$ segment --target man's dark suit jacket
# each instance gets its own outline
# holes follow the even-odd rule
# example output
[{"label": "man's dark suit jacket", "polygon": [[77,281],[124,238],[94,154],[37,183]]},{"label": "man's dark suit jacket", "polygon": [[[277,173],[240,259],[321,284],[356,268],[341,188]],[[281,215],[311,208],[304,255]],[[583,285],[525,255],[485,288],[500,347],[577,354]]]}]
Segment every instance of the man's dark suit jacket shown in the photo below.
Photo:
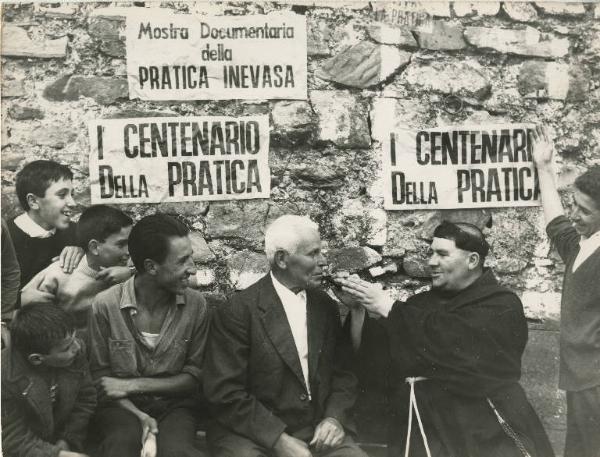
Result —
[{"label": "man's dark suit jacket", "polygon": [[268,449],[272,448],[282,432],[311,437],[315,426],[325,417],[335,417],[346,429],[354,430],[349,411],[355,402],[357,385],[356,379],[350,371],[351,342],[342,335],[337,303],[320,290],[307,290],[307,310],[309,378],[312,400],[309,398],[296,348],[283,306],[274,288],[271,277],[267,275],[245,290],[236,293],[215,312],[207,354],[204,386],[206,395],[214,408],[217,434],[233,432],[243,436]]}]

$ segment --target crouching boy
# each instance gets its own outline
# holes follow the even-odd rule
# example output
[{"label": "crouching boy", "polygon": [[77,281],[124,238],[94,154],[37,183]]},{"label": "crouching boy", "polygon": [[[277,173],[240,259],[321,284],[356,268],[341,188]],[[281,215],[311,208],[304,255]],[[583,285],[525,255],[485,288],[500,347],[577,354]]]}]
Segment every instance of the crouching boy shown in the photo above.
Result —
[{"label": "crouching boy", "polygon": [[11,325],[11,346],[2,350],[1,372],[2,394],[2,454],[7,457],[86,457],[81,451],[88,423],[96,404],[96,392],[91,379],[82,344],[75,336],[75,329],[70,315],[56,306],[32,305],[19,310]]}]

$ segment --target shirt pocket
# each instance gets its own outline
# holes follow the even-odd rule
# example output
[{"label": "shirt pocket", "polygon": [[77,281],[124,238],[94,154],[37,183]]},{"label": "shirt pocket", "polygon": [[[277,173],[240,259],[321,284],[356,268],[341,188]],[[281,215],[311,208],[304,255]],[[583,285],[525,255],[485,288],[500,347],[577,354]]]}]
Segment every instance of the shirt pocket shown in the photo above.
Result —
[{"label": "shirt pocket", "polygon": [[131,376],[136,374],[137,370],[137,362],[135,354],[135,346],[133,340],[119,340],[108,338],[111,367],[113,374],[117,376]]}]

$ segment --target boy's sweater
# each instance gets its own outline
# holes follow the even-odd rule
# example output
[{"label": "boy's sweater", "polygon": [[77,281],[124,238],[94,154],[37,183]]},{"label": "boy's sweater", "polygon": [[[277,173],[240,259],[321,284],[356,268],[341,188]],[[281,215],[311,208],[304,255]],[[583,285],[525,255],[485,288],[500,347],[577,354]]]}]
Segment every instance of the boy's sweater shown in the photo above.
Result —
[{"label": "boy's sweater", "polygon": [[53,258],[59,256],[64,247],[77,245],[76,228],[76,224],[71,223],[67,229],[63,230],[57,230],[52,236],[45,238],[35,238],[28,235],[16,225],[14,219],[8,220],[8,227],[13,243],[19,263],[21,271],[21,285],[25,285],[40,271],[47,267],[51,262]]}]

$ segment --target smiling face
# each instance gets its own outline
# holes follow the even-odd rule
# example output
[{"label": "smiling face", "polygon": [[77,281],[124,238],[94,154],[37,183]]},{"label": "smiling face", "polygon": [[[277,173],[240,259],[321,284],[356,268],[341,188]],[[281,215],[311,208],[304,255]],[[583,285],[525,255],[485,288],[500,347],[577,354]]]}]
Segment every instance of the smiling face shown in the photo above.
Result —
[{"label": "smiling face", "polygon": [[121,266],[126,266],[129,259],[128,241],[129,235],[132,229],[132,226],[122,227],[119,232],[111,234],[102,242],[95,241],[95,248],[91,250],[96,255],[98,265],[102,267]]},{"label": "smiling face", "polygon": [[282,256],[282,261],[283,265],[280,265],[279,273],[284,284],[291,289],[306,289],[317,288],[321,286],[323,268],[327,263],[321,252],[321,241],[318,231],[314,230],[307,230],[300,241],[294,253],[284,252]]},{"label": "smiling face", "polygon": [[196,268],[192,259],[193,252],[190,239],[186,236],[182,237],[170,237],[168,240],[168,252],[162,264],[151,260],[152,266],[146,269],[150,274],[154,275],[156,283],[162,288],[174,294],[182,294],[189,285],[189,277],[196,273]]},{"label": "smiling face", "polygon": [[52,183],[46,190],[44,196],[37,196],[32,193],[28,194],[27,197],[30,209],[29,214],[35,222],[46,230],[50,230],[54,228],[61,229],[66,229],[69,225],[72,216],[75,203],[73,199],[73,188],[71,180],[61,179]]},{"label": "smiling face", "polygon": [[33,364],[43,365],[55,368],[62,368],[70,366],[77,356],[81,348],[79,341],[75,338],[75,334],[74,332],[62,340],[53,345],[48,354],[30,354],[30,360],[38,360]]},{"label": "smiling face", "polygon": [[463,289],[469,285],[473,278],[475,269],[479,262],[477,254],[463,250],[457,247],[454,240],[435,237],[431,243],[430,257],[428,263],[431,270],[432,284],[433,288],[445,291],[458,291]]},{"label": "smiling face", "polygon": [[583,237],[587,238],[600,230],[600,208],[597,207],[593,199],[586,194],[575,188],[573,199],[573,207],[571,211],[570,217],[577,232]]}]

